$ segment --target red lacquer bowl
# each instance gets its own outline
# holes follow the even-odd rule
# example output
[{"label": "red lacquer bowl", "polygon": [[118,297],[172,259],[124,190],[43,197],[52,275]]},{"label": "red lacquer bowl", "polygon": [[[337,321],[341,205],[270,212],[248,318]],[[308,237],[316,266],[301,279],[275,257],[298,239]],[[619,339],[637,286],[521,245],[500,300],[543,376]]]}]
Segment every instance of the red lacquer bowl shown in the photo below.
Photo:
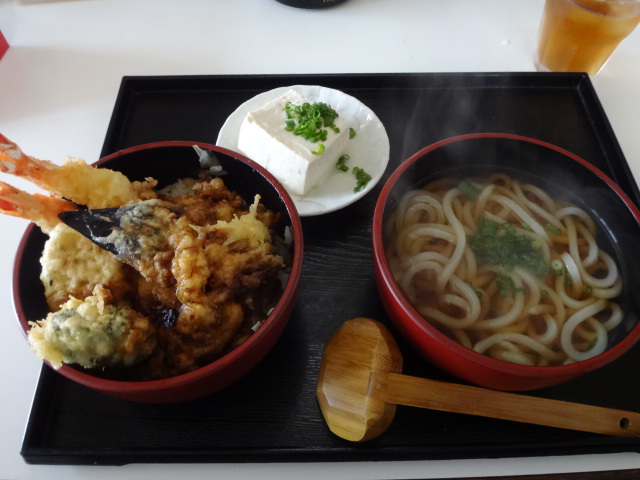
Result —
[{"label": "red lacquer bowl", "polygon": [[[130,382],[109,380],[90,375],[81,369],[65,365],[56,371],[73,381],[112,396],[144,403],[166,403],[190,400],[213,393],[237,381],[257,365],[276,343],[286,324],[293,308],[301,273],[303,253],[303,239],[301,222],[293,201],[278,181],[263,168],[240,154],[213,145],[194,142],[160,142],[125,149],[99,160],[96,165],[123,172],[132,180],[141,180],[150,176],[158,180],[161,187],[181,178],[192,176],[199,168],[198,156],[192,145],[213,151],[226,173],[223,177],[226,185],[251,203],[258,192],[264,205],[282,215],[278,233],[284,236],[284,228],[290,227],[293,251],[290,276],[280,299],[270,315],[256,332],[237,348],[215,361],[195,371],[163,380],[140,382]],[[39,262],[46,237],[37,226],[31,225],[27,229],[20,243],[14,266],[13,279],[13,296],[15,309],[25,336],[29,328],[28,322],[44,318],[48,311],[39,277],[41,269]]]},{"label": "red lacquer bowl", "polygon": [[[609,364],[633,347],[640,338],[638,315],[640,311],[640,297],[635,290],[640,283],[640,212],[620,188],[604,174],[582,159],[560,148],[534,139],[512,135],[491,133],[464,135],[440,141],[417,152],[396,169],[383,187],[376,206],[373,223],[373,243],[376,280],[383,304],[398,331],[421,355],[447,372],[467,382],[494,389],[518,391],[536,389],[564,382]],[[383,228],[386,219],[395,209],[402,195],[409,189],[422,186],[428,181],[446,176],[484,176],[497,172],[503,172],[546,189],[552,196],[563,195],[589,212],[597,224],[602,236],[597,242],[604,242],[621,270],[625,287],[619,299],[624,312],[624,319],[618,327],[610,332],[608,348],[605,352],[590,359],[566,365],[545,367],[524,366],[493,359],[463,346],[436,329],[414,309],[402,292],[393,277],[386,259]]]}]

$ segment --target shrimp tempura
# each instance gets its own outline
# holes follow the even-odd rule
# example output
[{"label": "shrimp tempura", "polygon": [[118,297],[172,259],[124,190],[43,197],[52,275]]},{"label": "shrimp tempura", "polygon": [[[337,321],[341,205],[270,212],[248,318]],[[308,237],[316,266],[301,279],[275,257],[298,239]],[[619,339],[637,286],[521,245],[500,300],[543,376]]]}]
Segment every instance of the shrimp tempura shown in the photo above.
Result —
[{"label": "shrimp tempura", "polygon": [[23,153],[21,149],[15,144],[0,133],[0,172],[11,174],[25,179],[46,190],[55,197],[67,199],[90,208],[109,208],[116,207],[146,199],[156,198],[156,194],[152,190],[157,182],[150,178],[142,182],[132,182],[122,173],[107,169],[93,167],[80,159],[68,159],[62,166],[49,161],[36,159]]},{"label": "shrimp tempura", "polygon": [[26,219],[34,222],[46,233],[51,232],[60,221],[57,216],[59,213],[77,209],[74,205],[66,201],[52,197],[45,196],[40,194],[30,194],[0,181],[0,213],[6,214]]}]

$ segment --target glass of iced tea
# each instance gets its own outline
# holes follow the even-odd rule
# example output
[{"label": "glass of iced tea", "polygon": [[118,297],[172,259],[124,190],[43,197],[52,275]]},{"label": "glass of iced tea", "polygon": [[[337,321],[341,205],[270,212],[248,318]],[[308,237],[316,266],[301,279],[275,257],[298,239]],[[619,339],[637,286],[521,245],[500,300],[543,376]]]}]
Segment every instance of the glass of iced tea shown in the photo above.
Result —
[{"label": "glass of iced tea", "polygon": [[593,77],[600,70],[623,39],[631,33],[640,21],[640,0],[546,0],[542,20],[540,25],[537,52],[535,64],[538,71],[572,72],[586,72]]}]

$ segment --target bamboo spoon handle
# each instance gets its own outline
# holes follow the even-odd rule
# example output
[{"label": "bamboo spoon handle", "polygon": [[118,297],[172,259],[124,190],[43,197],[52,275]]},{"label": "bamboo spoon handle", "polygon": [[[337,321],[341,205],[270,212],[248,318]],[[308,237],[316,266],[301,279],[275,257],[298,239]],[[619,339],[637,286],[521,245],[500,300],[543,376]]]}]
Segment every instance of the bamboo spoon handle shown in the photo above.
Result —
[{"label": "bamboo spoon handle", "polygon": [[386,401],[390,403],[494,418],[617,436],[640,435],[640,414],[633,412],[528,396],[420,378],[394,373],[388,373],[378,380],[385,383]]}]

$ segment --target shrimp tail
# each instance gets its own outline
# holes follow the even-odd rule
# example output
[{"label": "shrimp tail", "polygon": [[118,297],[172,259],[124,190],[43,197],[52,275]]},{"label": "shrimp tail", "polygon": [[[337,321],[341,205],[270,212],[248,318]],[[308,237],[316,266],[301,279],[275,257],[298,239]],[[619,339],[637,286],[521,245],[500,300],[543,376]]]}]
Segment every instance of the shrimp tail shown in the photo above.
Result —
[{"label": "shrimp tail", "polygon": [[36,193],[32,194],[25,192],[3,182],[0,182],[0,213],[23,218],[34,222],[44,231],[48,233],[60,222],[57,215],[63,212],[77,209],[77,207],[70,202]]},{"label": "shrimp tail", "polygon": [[0,172],[11,174],[28,180],[40,187],[47,189],[49,186],[47,180],[49,173],[58,167],[52,162],[37,159],[23,153],[19,146],[0,133]]}]

